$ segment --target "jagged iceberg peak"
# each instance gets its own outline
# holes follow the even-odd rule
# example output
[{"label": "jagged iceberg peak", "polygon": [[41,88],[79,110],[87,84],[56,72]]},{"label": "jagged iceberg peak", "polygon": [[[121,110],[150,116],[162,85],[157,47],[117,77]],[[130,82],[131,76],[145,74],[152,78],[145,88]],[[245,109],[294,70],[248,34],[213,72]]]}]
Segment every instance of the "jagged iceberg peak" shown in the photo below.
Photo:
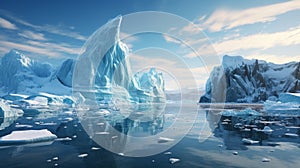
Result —
[{"label": "jagged iceberg peak", "polygon": [[0,83],[1,91],[5,93],[14,93],[23,92],[28,89],[32,89],[41,86],[41,82],[46,78],[50,77],[53,71],[52,65],[45,63],[41,63],[33,60],[16,50],[14,49],[8,53],[4,55],[1,59],[0,70]]},{"label": "jagged iceberg peak", "polygon": [[33,62],[30,58],[26,57],[26,56],[15,49],[12,49],[9,53],[5,54],[1,60],[1,64],[3,65],[8,63],[13,64],[17,65],[15,66],[24,67],[29,67],[31,66]]},{"label": "jagged iceberg peak", "polygon": [[[146,102],[150,102],[154,101],[154,97],[164,97],[164,87],[162,75],[158,75],[154,70],[150,70],[151,78],[146,78],[142,79],[135,77],[132,73],[131,66],[127,56],[129,55],[128,47],[119,39],[121,20],[122,22],[122,17],[118,16],[99,28],[96,32],[91,35],[83,47],[82,54],[80,55],[74,70],[73,79],[73,91],[81,91],[81,94],[86,98],[93,98],[91,92],[95,92],[95,98],[100,101],[109,101],[113,99],[117,99],[123,101]],[[152,79],[157,78],[155,83],[152,81],[151,90],[149,85],[147,89],[140,85],[141,81],[148,80],[154,80]]]},{"label": "jagged iceberg peak", "polygon": [[231,57],[226,55],[223,58],[222,66],[215,67],[206,83],[206,93],[200,98],[200,102],[208,102],[213,101],[220,102],[219,100],[215,100],[222,95],[225,99],[222,101],[231,102],[262,102],[272,97],[277,99],[280,94],[285,92],[289,92],[294,93],[300,91],[300,62],[292,62],[284,64],[275,64],[260,60],[247,60],[242,57],[238,56]]}]

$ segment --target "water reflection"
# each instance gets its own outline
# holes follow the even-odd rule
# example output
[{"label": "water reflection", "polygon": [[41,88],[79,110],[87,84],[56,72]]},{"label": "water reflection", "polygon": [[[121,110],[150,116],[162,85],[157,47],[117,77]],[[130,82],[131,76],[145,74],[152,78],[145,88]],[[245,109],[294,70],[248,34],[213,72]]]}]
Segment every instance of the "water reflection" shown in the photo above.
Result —
[{"label": "water reflection", "polygon": [[[227,109],[206,109],[206,118],[209,123],[209,126],[212,132],[215,137],[222,138],[224,144],[228,150],[247,150],[249,145],[270,146],[276,146],[280,144],[280,142],[288,142],[299,143],[300,127],[300,116],[294,115],[287,115],[283,116],[275,115],[270,115],[270,114],[259,109],[260,115],[222,115]],[[238,113],[243,109],[234,109]]]}]

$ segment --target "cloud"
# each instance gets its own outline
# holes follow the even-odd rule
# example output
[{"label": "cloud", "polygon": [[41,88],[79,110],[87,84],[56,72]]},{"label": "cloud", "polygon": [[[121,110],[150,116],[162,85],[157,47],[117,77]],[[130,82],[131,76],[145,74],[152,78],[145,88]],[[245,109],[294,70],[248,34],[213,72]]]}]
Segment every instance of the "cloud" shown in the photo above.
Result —
[{"label": "cloud", "polygon": [[[87,37],[82,35],[77,32],[74,32],[74,27],[71,28],[71,31],[69,26],[66,28],[60,25],[52,26],[54,25],[36,25],[26,21],[18,18],[2,10],[2,12],[0,9],[0,13],[4,13],[9,19],[14,21],[14,22],[22,25],[33,29],[40,32],[45,32],[57,35],[64,36],[72,38],[83,41],[87,40]],[[1,26],[1,22],[0,24]]]},{"label": "cloud", "polygon": [[239,38],[217,42],[213,44],[214,47],[218,53],[226,54],[237,51],[251,49],[258,49],[262,50],[272,48],[278,46],[287,46],[300,44],[300,24],[298,27],[294,27],[289,29],[288,30],[274,33],[261,33],[245,36]]},{"label": "cloud", "polygon": [[250,59],[254,59],[263,60],[274,63],[278,64],[282,64],[292,62],[296,60],[300,60],[300,55],[290,56],[292,55],[283,55],[269,54],[253,53],[254,54],[250,54],[245,57],[245,58]]},{"label": "cloud", "polygon": [[174,43],[181,44],[182,42],[178,40],[167,35],[163,34],[163,38],[167,41],[165,42]]},{"label": "cloud", "polygon": [[21,33],[18,33],[19,35],[28,39],[37,40],[44,41],[47,39],[43,36],[45,35],[41,33],[37,33],[30,31],[26,30]]},{"label": "cloud", "polygon": [[30,52],[40,54],[44,56],[59,57],[65,56],[67,54],[71,54],[76,55],[80,53],[80,48],[73,47],[69,45],[65,44],[61,44],[42,42],[40,42],[28,40],[26,41],[20,42],[4,41],[0,41],[0,46],[1,46],[0,50],[2,53],[3,54],[14,48],[16,49],[23,50],[27,52]]},{"label": "cloud", "polygon": [[0,27],[6,28],[7,29],[16,30],[17,28],[17,26],[9,21],[0,17]]},{"label": "cloud", "polygon": [[295,10],[299,10],[300,8],[300,2],[296,0],[292,1],[274,4],[260,7],[256,7],[248,9],[243,10],[221,9],[218,10],[214,12],[211,16],[207,18],[201,26],[201,27],[210,30],[208,31],[216,32],[220,31],[224,29],[231,29],[240,26],[253,24],[258,23],[263,23],[270,22],[276,20],[276,16]]}]

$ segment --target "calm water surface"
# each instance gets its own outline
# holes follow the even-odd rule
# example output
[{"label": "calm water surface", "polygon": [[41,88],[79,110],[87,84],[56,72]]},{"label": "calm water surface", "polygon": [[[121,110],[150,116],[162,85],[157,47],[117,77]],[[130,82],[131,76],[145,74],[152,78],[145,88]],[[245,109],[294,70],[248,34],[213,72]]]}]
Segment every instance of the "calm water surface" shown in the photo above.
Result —
[{"label": "calm water surface", "polygon": [[[52,107],[41,109],[26,109],[22,117],[1,119],[0,136],[4,136],[14,130],[47,129],[58,137],[55,141],[31,144],[10,146],[0,146],[0,167],[23,167],[37,168],[46,167],[81,167],[115,167],[119,168],[146,167],[274,167],[300,167],[300,115],[271,115],[261,111],[261,116],[225,116],[219,115],[223,110],[218,107],[199,107],[195,105],[185,105],[169,104],[165,106],[156,106],[152,107],[142,106],[125,110],[96,110]],[[120,153],[149,150],[157,144],[167,149],[155,155],[143,157],[128,157],[110,152],[97,143],[106,136],[111,140],[106,143],[111,146],[116,145]],[[174,129],[174,135],[164,138],[171,138],[176,141],[164,141],[160,140],[134,145],[131,150],[125,145],[131,142],[129,137],[152,137],[170,129]],[[189,114],[197,114],[196,119],[180,117],[180,113]],[[233,106],[226,107],[240,112],[245,107]],[[111,129],[116,130],[126,136],[120,137],[115,136]],[[267,126],[274,131],[267,133],[262,131]],[[180,161],[172,164],[170,158],[180,159]],[[244,138],[253,141],[246,143]],[[171,143],[176,144],[168,149]],[[194,126],[189,128],[190,123]],[[173,125],[176,120],[177,125]],[[184,132],[188,132],[185,136]]]}]

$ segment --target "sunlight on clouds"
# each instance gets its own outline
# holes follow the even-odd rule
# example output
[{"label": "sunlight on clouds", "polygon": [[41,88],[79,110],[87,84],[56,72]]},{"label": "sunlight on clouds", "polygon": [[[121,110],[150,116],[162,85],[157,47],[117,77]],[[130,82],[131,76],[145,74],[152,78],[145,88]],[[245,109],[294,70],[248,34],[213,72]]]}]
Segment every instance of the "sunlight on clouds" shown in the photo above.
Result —
[{"label": "sunlight on clouds", "polygon": [[26,30],[20,33],[18,33],[19,35],[28,39],[36,40],[40,40],[43,41],[47,39],[43,36],[45,35],[41,33],[38,33],[34,32]]},{"label": "sunlight on clouds", "polygon": [[150,57],[141,53],[136,54],[132,54],[128,57],[130,61],[133,72],[133,74],[140,71],[154,67],[158,69],[158,71],[162,71],[164,76],[166,76],[165,80],[166,84],[166,90],[177,90],[179,86],[182,89],[192,88],[205,86],[206,81],[209,75],[209,67],[205,67],[202,65],[198,65],[201,67],[195,68],[191,68],[187,65],[182,65],[185,64],[176,59],[172,55],[172,58],[167,56],[165,57]]},{"label": "sunlight on clouds", "polygon": [[262,50],[278,46],[286,46],[300,44],[300,26],[298,26],[285,31],[273,33],[262,33],[246,36],[245,36],[235,39],[225,41],[217,42],[213,44],[214,47],[218,53],[226,54],[235,51],[250,49],[258,49]]},{"label": "sunlight on clouds", "polygon": [[33,29],[37,31],[49,33],[57,35],[64,36],[72,38],[83,41],[87,40],[87,37],[84,36],[78,33],[73,31],[75,29],[68,30],[69,26],[68,28],[65,28],[60,25],[54,25],[56,26],[50,25],[36,25],[26,21],[13,16],[9,15],[6,14],[8,18],[9,18],[15,22],[16,23],[20,24],[20,25],[28,27]]},{"label": "sunlight on clouds", "polygon": [[276,16],[295,10],[300,10],[300,1],[294,0],[295,1],[291,1],[280,3],[265,6],[252,8],[244,10],[222,9],[220,9],[214,12],[209,18],[205,20],[201,27],[205,28],[213,32],[222,31],[220,30],[227,29],[231,29],[240,26],[253,24],[257,23],[261,23],[270,22],[276,20]]},{"label": "sunlight on clouds", "polygon": [[265,61],[274,63],[278,64],[282,64],[292,62],[296,60],[300,61],[300,53],[298,56],[282,55],[263,54],[262,54],[256,53],[258,54],[250,54],[244,58],[248,59],[252,59],[265,60]]},{"label": "sunlight on clouds", "polygon": [[8,29],[16,30],[17,28],[17,26],[9,21],[0,17],[0,27],[2,27]]},{"label": "sunlight on clouds", "polygon": [[53,52],[49,51],[49,50],[44,48],[40,48],[24,44],[17,43],[5,41],[0,41],[0,45],[5,47],[6,48],[12,49],[16,48],[17,49],[26,51],[40,54],[50,56],[59,56],[60,54],[61,53]]}]

